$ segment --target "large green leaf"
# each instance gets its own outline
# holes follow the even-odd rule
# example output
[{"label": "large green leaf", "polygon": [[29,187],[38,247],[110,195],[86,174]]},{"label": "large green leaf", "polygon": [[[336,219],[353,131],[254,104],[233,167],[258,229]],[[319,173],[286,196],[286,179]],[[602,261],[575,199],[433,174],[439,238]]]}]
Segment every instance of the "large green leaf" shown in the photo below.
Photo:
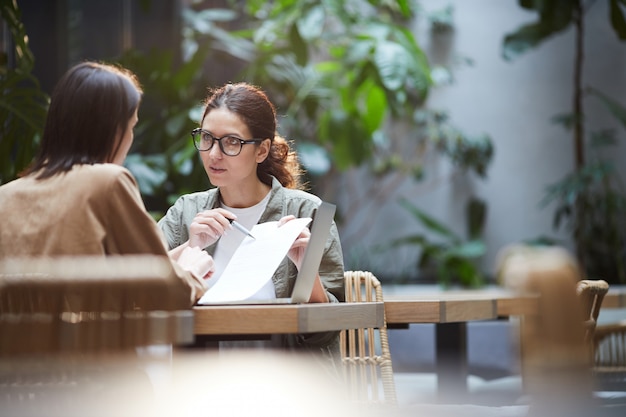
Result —
[{"label": "large green leaf", "polygon": [[324,28],[325,16],[324,8],[320,5],[316,5],[308,10],[297,20],[297,27],[301,37],[306,41],[313,41],[320,37]]},{"label": "large green leaf", "polygon": [[43,130],[49,99],[46,93],[41,90],[38,80],[31,73],[34,63],[34,57],[30,49],[26,32],[20,16],[21,14],[16,1],[2,0],[0,4],[0,18],[4,21],[13,41],[14,50],[4,52],[14,54],[15,58],[14,67],[8,67],[6,62],[2,62],[0,69],[0,159],[3,161],[0,168],[0,184],[13,180],[29,164],[35,153],[38,142]]},{"label": "large green leaf", "polygon": [[327,174],[331,168],[331,160],[325,148],[313,143],[303,143],[297,142],[297,147],[299,159],[302,164],[307,171],[309,173],[316,176],[321,176]]},{"label": "large green leaf", "polygon": [[471,198],[466,207],[466,213],[468,232],[468,237],[471,239],[478,239],[482,234],[486,222],[487,212],[487,205],[485,201],[477,198]]},{"label": "large green leaf", "polygon": [[406,209],[430,231],[456,242],[460,241],[459,237],[443,224],[432,217],[425,212],[414,205],[410,201],[405,198],[400,198],[399,203]]},{"label": "large green leaf", "polygon": [[132,172],[136,179],[141,192],[145,195],[154,195],[157,189],[161,188],[167,177],[167,171],[166,166],[167,162],[164,155],[157,155],[143,156],[136,154],[129,154],[123,164]]},{"label": "large green leaf", "polygon": [[372,143],[364,129],[363,124],[354,122],[355,119],[354,114],[347,114],[340,111],[328,111],[325,117],[321,118],[322,132],[326,132],[327,137],[332,139],[332,149],[335,165],[341,170],[360,164],[367,159],[371,152]]},{"label": "large green leaf", "polygon": [[41,131],[46,114],[47,107],[49,99],[46,94],[41,91],[38,82],[33,75],[10,71],[0,78],[0,90],[2,94],[0,97],[0,113],[4,122],[9,115],[14,116],[28,126],[34,131]]},{"label": "large green leaf", "polygon": [[514,32],[505,36],[502,53],[505,60],[512,60],[530,49],[535,47],[553,35],[566,29],[572,22],[575,16],[575,10],[580,0],[540,0],[526,1],[520,0],[520,6],[537,11],[539,14],[539,20],[534,23],[524,25]]},{"label": "large green leaf", "polygon": [[376,85],[371,79],[361,85],[357,92],[357,100],[364,105],[360,108],[361,120],[368,134],[371,135],[381,127],[387,113],[387,98],[383,89]]},{"label": "large green leaf", "polygon": [[404,86],[409,72],[409,67],[412,63],[412,60],[405,49],[396,42],[386,41],[380,41],[376,46],[374,57],[374,62],[378,70],[380,78],[385,87],[390,90],[398,90]]},{"label": "large green leaf", "polygon": [[626,0],[611,0],[610,7],[610,18],[611,24],[613,28],[619,39],[626,40],[626,18],[624,17],[624,13],[621,8],[620,3],[626,6]]},{"label": "large green leaf", "polygon": [[472,259],[476,259],[482,257],[486,252],[486,246],[483,241],[477,240],[473,240],[461,243],[450,248],[446,252],[447,256],[452,256],[457,258]]},{"label": "large green leaf", "polygon": [[290,47],[296,59],[296,63],[300,66],[305,66],[308,61],[308,48],[307,44],[302,37],[296,25],[295,24],[290,27],[289,33]]},{"label": "large green leaf", "polygon": [[28,37],[24,26],[21,20],[21,12],[15,0],[2,0],[0,3],[0,16],[6,23],[8,28],[11,33],[11,38],[14,44],[14,50],[16,57],[16,62],[17,70],[23,73],[30,73],[34,65],[34,57],[28,43]]},{"label": "large green leaf", "polygon": [[433,84],[430,73],[430,65],[427,57],[423,49],[419,47],[413,34],[407,27],[394,27],[392,33],[395,40],[408,52],[408,56],[411,60],[408,69],[409,75],[408,82],[422,100],[426,98],[430,88]]}]

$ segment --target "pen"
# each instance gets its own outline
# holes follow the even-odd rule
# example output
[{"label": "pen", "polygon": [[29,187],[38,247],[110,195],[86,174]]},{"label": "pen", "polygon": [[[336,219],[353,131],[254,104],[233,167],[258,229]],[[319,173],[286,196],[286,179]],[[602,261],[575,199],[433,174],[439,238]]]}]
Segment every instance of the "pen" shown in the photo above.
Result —
[{"label": "pen", "polygon": [[228,219],[231,224],[240,231],[245,234],[256,240],[256,238],[242,225],[236,221],[232,219]]}]

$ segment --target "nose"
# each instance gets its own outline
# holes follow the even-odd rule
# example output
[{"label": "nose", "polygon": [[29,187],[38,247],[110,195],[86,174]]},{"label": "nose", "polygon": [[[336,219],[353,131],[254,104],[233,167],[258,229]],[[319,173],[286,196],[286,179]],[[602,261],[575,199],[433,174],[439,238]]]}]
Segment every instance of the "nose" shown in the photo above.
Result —
[{"label": "nose", "polygon": [[214,139],[213,144],[211,148],[208,152],[209,152],[209,156],[213,158],[217,158],[221,159],[223,156],[223,154],[221,150],[220,145],[218,141]]}]

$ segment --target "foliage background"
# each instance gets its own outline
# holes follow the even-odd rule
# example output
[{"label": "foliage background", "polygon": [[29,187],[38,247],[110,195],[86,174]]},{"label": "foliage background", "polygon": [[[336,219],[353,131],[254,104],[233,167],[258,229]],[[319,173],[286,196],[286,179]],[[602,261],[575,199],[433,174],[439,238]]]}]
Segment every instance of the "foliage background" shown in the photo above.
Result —
[{"label": "foliage background", "polygon": [[[309,172],[312,191],[327,199],[341,202],[339,217],[350,243],[346,249],[348,262],[366,267],[372,253],[388,253],[375,258],[387,259],[405,249],[421,271],[431,271],[441,279],[458,279],[469,263],[481,277],[501,244],[520,240],[564,243],[550,236],[549,228],[525,228],[522,217],[494,237],[493,209],[503,205],[488,188],[505,180],[499,165],[495,177],[486,173],[493,170],[494,141],[489,134],[466,134],[460,126],[471,126],[470,131],[496,131],[498,144],[513,136],[525,141],[514,129],[502,131],[500,115],[484,119],[484,128],[466,119],[478,109],[465,107],[460,113],[453,102],[447,102],[451,110],[436,107],[439,101],[432,91],[477,91],[465,69],[473,67],[474,60],[456,53],[464,39],[457,31],[454,11],[466,21],[472,12],[486,11],[485,7],[454,1],[455,9],[434,1],[279,1],[273,2],[179,1],[76,1],[66,2],[73,7],[61,29],[67,29],[68,61],[56,65],[65,68],[75,59],[96,58],[125,63],[138,73],[147,90],[134,149],[127,164],[137,177],[147,204],[157,218],[179,194],[210,187],[187,134],[197,123],[199,106],[208,86],[243,79],[263,85],[279,108],[281,133],[293,140]],[[550,185],[545,203],[548,210],[554,212],[555,235],[561,236],[565,224],[574,238],[582,230],[576,220],[576,193],[586,198],[587,213],[605,227],[607,215],[598,207],[605,207],[618,221],[622,203],[619,166],[615,166],[610,148],[620,149],[620,131],[589,124],[585,148],[589,153],[588,165],[563,176],[563,183],[546,177],[533,187],[538,190]],[[504,59],[516,56],[515,68],[523,67],[534,53],[545,58],[545,44],[556,43],[560,53],[571,47],[561,40],[574,38],[570,28],[577,24],[574,6],[585,4],[585,20],[599,28],[597,8],[607,11],[602,24],[621,37],[624,1],[594,2],[567,2],[568,14],[555,13],[563,2],[547,0],[534,2],[518,1],[525,24],[511,27],[501,38]],[[37,129],[18,128],[2,137],[3,171],[3,182],[8,180],[28,158],[37,144]],[[86,52],[95,40],[86,35],[88,8],[106,4],[107,10],[119,6],[122,26],[112,32],[116,37],[105,36],[107,53]],[[448,213],[433,208],[423,197],[405,184],[440,184],[450,180],[467,187]],[[405,233],[388,240],[371,235],[375,227],[368,227],[389,198],[404,212]],[[169,21],[160,20],[161,27],[170,25],[173,15],[183,16],[171,31],[162,30],[172,41],[149,45],[142,39],[149,17],[166,4],[172,11]],[[623,106],[602,87],[582,86],[574,90],[593,102],[603,103],[616,120],[623,120]],[[556,122],[579,131],[578,110],[553,107]],[[46,97],[31,77],[33,96],[25,102],[45,110]],[[505,10],[512,17],[513,1],[490,4],[489,17]],[[444,158],[453,169],[440,178],[432,158]],[[18,66],[9,53],[5,56],[2,83],[10,79],[4,75]],[[623,251],[608,248],[602,253],[615,255],[614,265],[623,265]],[[553,62],[566,74],[575,73],[572,61]],[[441,272],[452,255],[463,255],[443,277]],[[534,79],[540,82],[548,73],[540,63]],[[489,100],[477,103],[477,107],[496,108],[501,104]],[[537,211],[537,199],[527,198],[520,203]],[[361,243],[369,246],[361,256],[350,253]],[[623,231],[622,223],[612,223],[605,231]],[[529,122],[538,125],[551,116],[544,114]],[[520,174],[508,171],[505,178],[514,183]],[[4,87],[4,93],[21,94],[23,90]],[[542,149],[548,151],[554,147],[546,136]],[[371,265],[380,275],[385,276],[385,266]],[[592,238],[599,234],[592,226],[585,234]],[[110,47],[119,36],[119,47],[114,54]],[[603,246],[591,239],[592,247],[585,254]],[[601,32],[594,31],[591,36],[596,45]],[[511,72],[507,82],[521,82]],[[16,2],[0,0],[3,8]],[[519,144],[508,142],[508,153]],[[575,148],[563,143],[563,153]],[[481,194],[493,196],[481,204]],[[495,85],[478,92],[496,91]],[[507,97],[514,106],[516,94]],[[598,273],[611,280],[614,274]],[[540,99],[535,107],[546,108]],[[480,244],[491,240],[491,248]],[[449,218],[452,213],[463,222]],[[85,42],[81,51],[75,45]],[[485,260],[485,249],[492,254]]]}]

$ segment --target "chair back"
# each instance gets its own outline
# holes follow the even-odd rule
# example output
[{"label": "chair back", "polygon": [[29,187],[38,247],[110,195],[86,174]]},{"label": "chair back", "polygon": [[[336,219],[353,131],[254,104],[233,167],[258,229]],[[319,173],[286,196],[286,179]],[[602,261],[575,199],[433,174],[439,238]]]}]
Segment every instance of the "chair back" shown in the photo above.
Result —
[{"label": "chair back", "polygon": [[[502,269],[502,276],[511,288],[538,296],[537,302],[521,319],[521,359],[524,390],[530,395],[533,401],[533,406],[544,410],[548,416],[554,406],[560,410],[577,411],[590,404],[592,393],[590,365],[590,347],[585,338],[590,327],[581,325],[591,318],[601,299],[597,298],[590,305],[587,298],[582,298],[578,291],[581,271],[575,259],[564,249],[556,247],[528,248],[524,247],[520,249],[514,248],[507,253]],[[593,286],[584,284],[579,287],[585,292]]]},{"label": "chair back", "polygon": [[582,280],[577,283],[576,291],[582,305],[583,322],[585,333],[585,341],[589,344],[590,348],[593,348],[594,333],[596,329],[598,319],[603,300],[610,287],[607,282],[603,280]]},{"label": "chair back", "polygon": [[[340,334],[340,348],[344,373],[350,393],[352,399],[358,402],[370,404],[375,403],[393,406],[397,405],[397,401],[391,357],[388,340],[386,318],[381,328],[365,328],[344,330]],[[344,271],[346,302],[384,302],[381,283],[371,272],[363,271]]]},{"label": "chair back", "polygon": [[626,320],[615,323],[605,324],[596,327],[594,335],[594,366],[593,371],[596,388],[601,391],[626,391]]},{"label": "chair back", "polygon": [[158,344],[177,344],[193,342],[193,313],[186,298],[182,295],[169,258],[150,255],[102,257],[69,257],[26,259],[9,259],[0,261],[0,357],[64,353],[115,352],[130,350],[135,347]]}]

